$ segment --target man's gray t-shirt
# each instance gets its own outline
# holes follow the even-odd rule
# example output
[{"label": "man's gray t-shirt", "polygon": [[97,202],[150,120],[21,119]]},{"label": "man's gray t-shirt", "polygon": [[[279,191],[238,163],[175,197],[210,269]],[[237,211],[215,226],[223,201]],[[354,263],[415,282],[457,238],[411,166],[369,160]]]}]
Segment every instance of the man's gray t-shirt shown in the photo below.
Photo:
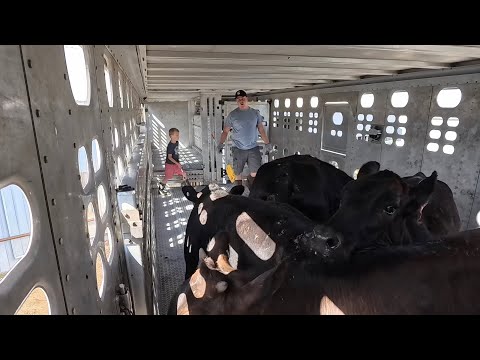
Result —
[{"label": "man's gray t-shirt", "polygon": [[250,107],[248,109],[242,110],[237,108],[230,112],[225,120],[225,126],[232,128],[232,132],[231,137],[233,145],[234,146],[240,149],[245,150],[251,149],[257,146],[258,132],[257,126],[263,119],[263,117],[258,110]]}]

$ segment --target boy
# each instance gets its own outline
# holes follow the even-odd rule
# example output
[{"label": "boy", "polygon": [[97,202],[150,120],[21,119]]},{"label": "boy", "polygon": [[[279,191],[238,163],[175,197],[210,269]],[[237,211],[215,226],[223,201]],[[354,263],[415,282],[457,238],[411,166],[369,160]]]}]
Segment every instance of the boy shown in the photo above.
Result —
[{"label": "boy", "polygon": [[159,190],[164,190],[167,182],[169,180],[175,175],[182,175],[184,181],[187,180],[186,174],[183,170],[180,164],[179,159],[178,145],[179,135],[179,130],[176,128],[169,129],[170,142],[168,143],[166,155],[165,168],[165,174],[163,180],[159,185]]}]

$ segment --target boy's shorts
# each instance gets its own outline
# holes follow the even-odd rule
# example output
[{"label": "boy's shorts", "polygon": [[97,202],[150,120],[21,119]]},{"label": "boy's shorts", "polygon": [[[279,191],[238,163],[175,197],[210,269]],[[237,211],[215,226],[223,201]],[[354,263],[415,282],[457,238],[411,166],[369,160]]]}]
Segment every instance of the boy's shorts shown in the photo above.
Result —
[{"label": "boy's shorts", "polygon": [[171,164],[165,163],[165,173],[163,181],[163,183],[165,183],[169,180],[175,175],[179,175],[183,176],[185,174],[183,170],[179,166],[175,164]]}]

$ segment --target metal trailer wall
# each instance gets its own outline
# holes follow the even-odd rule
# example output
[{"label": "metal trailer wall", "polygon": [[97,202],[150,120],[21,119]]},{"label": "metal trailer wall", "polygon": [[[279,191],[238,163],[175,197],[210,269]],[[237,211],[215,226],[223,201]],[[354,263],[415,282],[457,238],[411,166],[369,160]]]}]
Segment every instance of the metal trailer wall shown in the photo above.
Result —
[{"label": "metal trailer wall", "polygon": [[[168,133],[170,128],[175,127],[179,129],[180,133],[180,143],[186,147],[190,147],[192,145],[190,141],[189,114],[189,101],[177,101],[175,102],[163,102],[147,103],[148,109],[148,113],[153,117],[152,124],[156,128],[165,132],[167,141],[170,141]],[[156,146],[160,145],[161,149],[165,150],[162,144],[153,143]]]},{"label": "metal trailer wall", "polygon": [[[96,46],[82,46],[86,56],[90,89],[90,102],[88,106],[77,105],[70,86],[63,45],[48,46],[0,46],[0,66],[3,75],[0,80],[0,151],[3,155],[0,170],[0,187],[14,182],[26,192],[32,211],[32,238],[30,250],[0,285],[0,314],[13,314],[34,287],[41,286],[47,294],[52,314],[115,314],[120,312],[117,302],[117,288],[120,283],[128,284],[125,261],[115,188],[121,183],[122,172],[137,136],[137,129],[133,122],[139,123],[141,110],[139,98],[130,81],[104,45]],[[85,146],[88,159],[89,177],[85,189],[81,185],[78,161],[78,150]],[[90,202],[95,207],[96,235],[91,246],[87,226],[87,209]],[[104,71],[105,58],[109,69],[113,93],[113,107],[108,105]],[[105,285],[101,298],[97,286],[96,261],[98,255],[101,259]],[[100,184],[105,187],[107,209],[101,218],[99,214],[97,191]],[[92,142],[96,138],[98,142],[101,156],[101,166],[95,173],[92,158]],[[107,227],[111,230],[111,259],[106,259],[104,237]],[[121,74],[124,107],[120,105],[118,74]],[[126,92],[130,102],[126,106]],[[115,128],[118,133],[118,142],[115,135]]]},{"label": "metal trailer wall", "polygon": [[[478,184],[480,165],[480,153],[476,150],[480,146],[479,121],[480,90],[478,85],[480,73],[463,74],[459,73],[445,76],[438,72],[428,77],[415,79],[413,74],[408,74],[408,79],[376,82],[359,81],[355,84],[338,86],[322,86],[301,91],[274,91],[254,97],[253,100],[270,100],[272,124],[270,131],[271,142],[277,145],[279,151],[270,158],[281,157],[297,153],[310,154],[328,162],[335,161],[339,167],[351,176],[366,161],[375,160],[380,162],[382,169],[389,169],[403,176],[412,175],[421,170],[429,177],[433,170],[437,170],[439,180],[446,182],[452,190],[462,221],[462,230],[479,227],[480,195]],[[440,108],[437,102],[437,96],[441,89],[455,87],[462,91],[461,102],[454,108]],[[391,103],[391,97],[394,91],[408,91],[409,97],[407,105],[402,108],[394,108]],[[348,130],[344,142],[338,142],[338,129],[332,120],[334,112],[341,112],[343,116],[342,128]],[[361,98],[364,93],[373,93],[375,103],[369,108],[362,108]],[[381,141],[375,141],[367,135],[372,133],[374,125],[382,130]],[[458,117],[459,125],[455,128],[449,127],[446,120],[450,117]],[[446,131],[456,131],[458,137],[453,141],[447,141],[445,137]],[[441,150],[446,143],[454,146],[454,154],[446,154]],[[426,149],[429,142],[439,143],[439,149],[436,153]],[[430,132],[433,128],[441,131],[441,139],[431,139]],[[442,117],[443,122],[440,127],[432,125],[431,119],[436,116]],[[311,96],[317,96],[320,102],[316,108],[310,107]],[[297,97],[303,97],[302,109],[296,106]],[[398,123],[401,115],[408,117],[406,123]],[[317,126],[308,122],[314,119],[318,112]],[[393,126],[393,134],[386,133],[387,126]],[[392,145],[385,142],[385,137],[392,137]],[[387,120],[390,114],[396,117],[392,123]],[[290,98],[290,108],[285,107],[286,98]],[[295,112],[303,112],[303,116],[295,116]],[[337,136],[334,142],[333,129]],[[405,134],[399,127],[405,127]],[[302,130],[295,128],[301,124]],[[364,129],[369,124],[370,130]],[[279,102],[276,108],[276,98]]]}]

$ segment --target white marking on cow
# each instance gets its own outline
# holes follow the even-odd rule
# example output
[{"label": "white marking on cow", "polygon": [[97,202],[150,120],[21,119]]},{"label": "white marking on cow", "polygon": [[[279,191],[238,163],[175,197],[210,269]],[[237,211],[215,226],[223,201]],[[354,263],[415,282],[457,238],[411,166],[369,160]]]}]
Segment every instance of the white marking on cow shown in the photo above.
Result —
[{"label": "white marking on cow", "polygon": [[228,283],[224,281],[222,281],[218,282],[215,286],[216,290],[220,293],[224,292],[227,288],[228,287]]},{"label": "white marking on cow", "polygon": [[227,275],[231,272],[236,270],[230,265],[227,256],[224,254],[220,254],[218,257],[216,264],[217,264],[218,271],[219,271],[223,274]]},{"label": "white marking on cow", "polygon": [[209,184],[209,190],[212,192],[216,190],[220,189],[219,185],[214,183],[210,183],[212,184]]},{"label": "white marking on cow", "polygon": [[200,203],[198,207],[198,214],[199,216],[203,208],[203,203]]},{"label": "white marking on cow", "polygon": [[237,269],[238,263],[238,254],[229,244],[229,262],[231,266],[235,269]]},{"label": "white marking on cow", "polygon": [[197,193],[197,198],[200,198],[203,194],[204,193],[201,192]]},{"label": "white marking on cow", "polygon": [[178,298],[177,301],[177,315],[189,315],[189,311],[187,299],[186,295],[183,293],[181,293]]},{"label": "white marking on cow", "polygon": [[201,276],[200,271],[198,268],[190,278],[189,283],[191,290],[194,296],[198,299],[203,297],[205,293],[206,289],[206,282],[202,275]]},{"label": "white marking on cow", "polygon": [[205,259],[204,257],[204,262],[209,269],[212,270],[217,270],[215,263],[215,261],[210,257],[206,257]]},{"label": "white marking on cow", "polygon": [[321,300],[320,307],[320,315],[345,315],[327,296],[323,296]]},{"label": "white marking on cow", "polygon": [[215,244],[215,238],[213,237],[210,241],[207,246],[207,250],[208,252],[212,250],[214,248]]},{"label": "white marking on cow", "polygon": [[207,221],[207,212],[206,210],[202,210],[201,214],[200,215],[200,223],[203,225],[205,225]]},{"label": "white marking on cow", "polygon": [[222,189],[218,189],[210,194],[210,198],[213,202],[214,201],[218,199],[222,198],[228,195],[229,193]]},{"label": "white marking on cow", "polygon": [[238,217],[236,221],[236,229],[239,236],[256,255],[261,259],[265,261],[272,257],[276,249],[276,243],[260,228],[246,212],[242,212]]}]

